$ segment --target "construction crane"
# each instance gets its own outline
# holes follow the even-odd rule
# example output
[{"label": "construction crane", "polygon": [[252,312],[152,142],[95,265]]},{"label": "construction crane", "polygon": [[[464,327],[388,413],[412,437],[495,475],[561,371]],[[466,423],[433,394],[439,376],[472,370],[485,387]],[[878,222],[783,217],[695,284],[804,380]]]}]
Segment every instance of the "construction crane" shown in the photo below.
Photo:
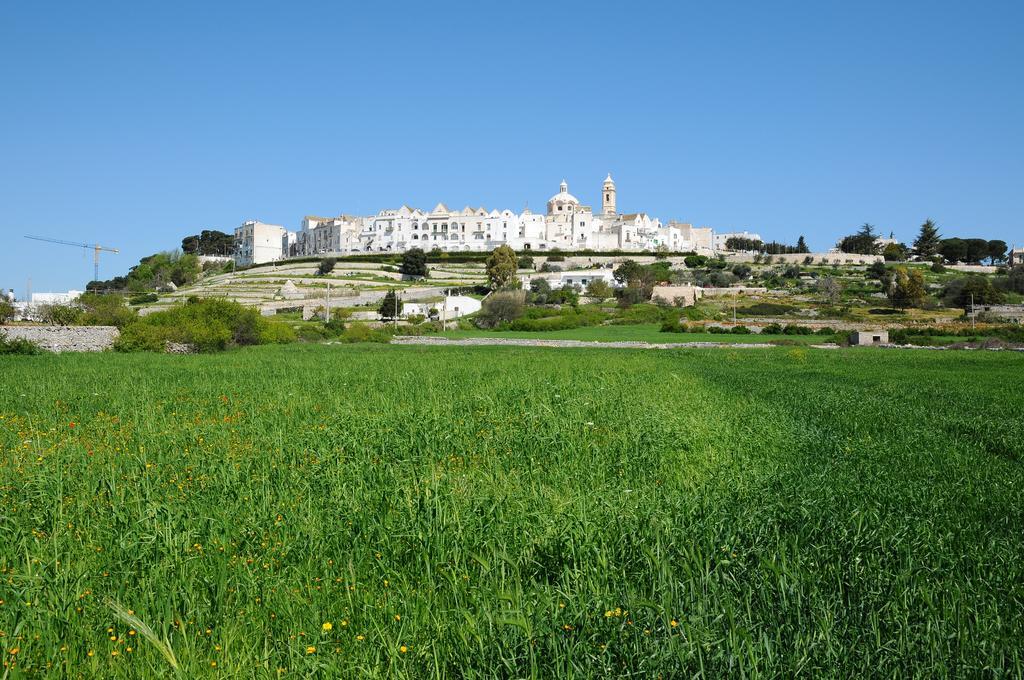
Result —
[{"label": "construction crane", "polygon": [[89,244],[37,236],[27,235],[25,237],[29,239],[83,248],[93,250],[94,256],[94,281],[99,281],[99,272],[100,252],[103,251],[118,254],[119,250],[115,248],[106,247],[98,244]]}]

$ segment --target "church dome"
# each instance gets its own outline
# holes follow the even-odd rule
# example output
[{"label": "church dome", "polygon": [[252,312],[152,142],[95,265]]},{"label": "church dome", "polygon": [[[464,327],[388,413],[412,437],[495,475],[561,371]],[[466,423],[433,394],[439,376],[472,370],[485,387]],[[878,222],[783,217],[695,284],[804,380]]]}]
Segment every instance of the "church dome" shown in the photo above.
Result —
[{"label": "church dome", "polygon": [[568,192],[567,183],[563,180],[560,185],[560,191],[549,199],[548,204],[548,210],[549,214],[559,210],[559,206],[565,207],[570,205],[575,206],[579,206],[579,200],[573,195]]}]

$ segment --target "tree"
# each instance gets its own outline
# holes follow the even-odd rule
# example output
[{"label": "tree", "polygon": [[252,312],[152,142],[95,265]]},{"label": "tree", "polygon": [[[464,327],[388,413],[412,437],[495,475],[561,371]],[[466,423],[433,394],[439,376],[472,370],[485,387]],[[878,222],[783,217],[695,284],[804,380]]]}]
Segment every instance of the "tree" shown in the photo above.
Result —
[{"label": "tree", "polygon": [[798,253],[809,253],[810,251],[806,244],[804,236],[800,234],[796,247]]},{"label": "tree", "polygon": [[519,257],[518,264],[518,269],[534,269],[535,265],[533,257],[529,255],[526,255]]},{"label": "tree", "polygon": [[645,268],[634,260],[628,259],[620,264],[613,272],[613,276],[618,283],[627,284],[631,281],[639,280],[643,277]]},{"label": "tree", "polygon": [[964,240],[966,247],[966,260],[971,263],[977,264],[989,256],[988,240],[977,238],[969,238]]},{"label": "tree", "polygon": [[382,318],[390,320],[399,318],[404,305],[393,289],[387,292],[383,299],[378,311]]},{"label": "tree", "polygon": [[845,253],[870,255],[877,254],[878,249],[877,240],[877,235],[874,230],[874,226],[866,222],[855,234],[847,236],[840,240],[838,246],[840,251]]},{"label": "tree", "polygon": [[733,251],[755,251],[759,252],[763,250],[765,245],[762,241],[755,239],[750,239],[742,237],[730,237],[726,240],[725,249]]},{"label": "tree", "polygon": [[894,281],[889,293],[890,300],[894,307],[905,309],[909,307],[919,307],[924,300],[926,294],[923,275],[918,269],[909,270],[905,267],[898,267],[895,271]]},{"label": "tree", "polygon": [[889,262],[896,261],[903,261],[907,259],[908,253],[908,249],[903,244],[891,243],[886,245],[882,253],[885,261]]},{"label": "tree", "polygon": [[518,267],[518,259],[515,252],[508,245],[502,245],[495,249],[486,260],[486,269],[490,287],[494,290],[509,287],[517,281],[516,274]]},{"label": "tree", "polygon": [[931,219],[927,219],[921,226],[918,237],[913,241],[913,249],[916,254],[922,258],[930,258],[939,253],[940,245],[942,240],[937,227]]},{"label": "tree", "polygon": [[826,302],[831,305],[836,305],[840,299],[843,290],[842,286],[837,279],[831,276],[826,276],[818,282],[818,288]]},{"label": "tree", "polygon": [[182,251],[187,254],[193,254],[197,252],[199,248],[200,240],[198,235],[191,235],[182,239],[181,246]]},{"label": "tree", "polygon": [[530,281],[530,301],[537,304],[547,304],[548,298],[552,291],[550,283],[545,278],[535,278]]},{"label": "tree", "polygon": [[0,297],[0,325],[3,325],[15,317],[15,309],[13,304],[4,297]]},{"label": "tree", "polygon": [[1020,265],[1016,265],[1009,270],[1007,281],[1008,288],[1013,292],[1020,293],[1024,293],[1024,264]]},{"label": "tree", "polygon": [[477,315],[477,325],[484,328],[493,328],[503,323],[512,321],[523,315],[526,293],[520,290],[500,290],[492,293],[483,300],[481,312]]},{"label": "tree", "polygon": [[966,244],[962,239],[956,238],[948,238],[941,241],[939,247],[939,253],[947,262],[954,263],[966,260],[967,254],[967,248]]},{"label": "tree", "polygon": [[601,299],[603,300],[613,296],[613,291],[610,285],[602,279],[593,279],[588,285],[586,289],[586,295],[589,297]]},{"label": "tree", "polygon": [[1000,290],[995,289],[988,277],[975,275],[956,279],[950,282],[942,292],[945,305],[959,307],[966,310],[971,308],[972,301],[974,305],[996,304],[1003,301],[1003,295]]},{"label": "tree", "polygon": [[331,272],[334,268],[336,263],[336,259],[332,257],[322,259],[318,267],[317,272],[320,275],[325,275]]},{"label": "tree", "polygon": [[422,249],[414,247],[406,251],[403,256],[399,271],[404,275],[420,277],[428,277],[427,255]]},{"label": "tree", "polygon": [[998,261],[1002,261],[1006,259],[1007,243],[1002,240],[989,240],[987,243],[987,254],[990,260],[990,263],[994,265]]},{"label": "tree", "polygon": [[749,265],[743,264],[736,264],[732,269],[732,273],[739,279],[746,279],[750,277],[752,273],[752,269]]},{"label": "tree", "polygon": [[182,251],[187,254],[218,256],[229,256],[234,250],[234,236],[217,230],[203,230],[200,234],[188,236],[183,239],[181,247]]}]

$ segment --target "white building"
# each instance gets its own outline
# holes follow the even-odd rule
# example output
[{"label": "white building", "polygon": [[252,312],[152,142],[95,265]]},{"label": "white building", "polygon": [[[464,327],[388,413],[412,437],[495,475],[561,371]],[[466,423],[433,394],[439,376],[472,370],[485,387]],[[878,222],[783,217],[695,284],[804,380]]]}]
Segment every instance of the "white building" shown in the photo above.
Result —
[{"label": "white building", "polygon": [[732,238],[739,238],[754,241],[760,241],[762,240],[759,234],[751,232],[745,231],[731,232],[715,233],[713,239],[713,247],[716,252],[728,250],[727,241]]},{"label": "white building", "polygon": [[421,315],[425,317],[431,317],[431,311],[436,310],[438,319],[453,320],[478,311],[482,308],[482,301],[469,296],[454,295],[435,302],[411,302],[403,304],[402,316],[407,317],[411,315]]},{"label": "white building", "polygon": [[591,283],[598,280],[603,281],[613,288],[618,288],[622,286],[614,277],[613,270],[609,268],[601,268],[599,269],[588,269],[572,270],[561,272],[543,272],[521,275],[519,276],[524,288],[529,288],[531,281],[539,279],[546,280],[553,289],[568,285],[577,287],[582,291]]},{"label": "white building", "polygon": [[67,304],[76,300],[83,294],[83,291],[75,290],[70,290],[66,292],[32,292],[30,301],[32,305]]},{"label": "white building", "polygon": [[284,254],[283,245],[287,236],[287,231],[283,226],[267,224],[257,221],[248,221],[235,229],[235,262],[237,266],[246,266],[271,262],[282,258]]},{"label": "white building", "polygon": [[487,252],[505,244],[518,251],[627,251],[640,252],[662,250],[711,254],[733,236],[759,238],[757,234],[742,232],[715,235],[710,227],[695,228],[692,224],[673,222],[666,224],[644,212],[618,213],[616,184],[609,174],[601,184],[600,211],[596,212],[569,192],[568,183],[562,180],[557,193],[547,201],[545,214],[470,207],[452,209],[441,202],[429,212],[405,205],[396,209],[385,209],[372,216],[305,217],[298,233],[291,232],[280,226],[250,220],[236,229],[236,264],[243,266],[270,262],[283,257],[304,257],[332,254],[342,255],[358,253],[403,252],[415,247],[428,251],[457,252]]}]

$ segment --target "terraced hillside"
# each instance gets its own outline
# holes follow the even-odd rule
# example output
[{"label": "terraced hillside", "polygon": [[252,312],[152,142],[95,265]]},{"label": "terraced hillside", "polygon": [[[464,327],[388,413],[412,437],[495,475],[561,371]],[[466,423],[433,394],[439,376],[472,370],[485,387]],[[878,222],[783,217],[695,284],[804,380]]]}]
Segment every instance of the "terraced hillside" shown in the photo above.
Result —
[{"label": "terraced hillside", "polygon": [[389,289],[401,289],[404,301],[424,301],[436,299],[447,289],[482,284],[485,280],[484,266],[476,263],[431,264],[428,280],[405,280],[393,265],[361,262],[339,262],[329,275],[318,275],[316,261],[262,265],[236,272],[207,275],[195,284],[160,296],[158,301],[143,308],[143,314],[163,309],[190,296],[223,298],[267,310],[326,305],[329,293],[331,307],[351,307],[376,305]]}]

